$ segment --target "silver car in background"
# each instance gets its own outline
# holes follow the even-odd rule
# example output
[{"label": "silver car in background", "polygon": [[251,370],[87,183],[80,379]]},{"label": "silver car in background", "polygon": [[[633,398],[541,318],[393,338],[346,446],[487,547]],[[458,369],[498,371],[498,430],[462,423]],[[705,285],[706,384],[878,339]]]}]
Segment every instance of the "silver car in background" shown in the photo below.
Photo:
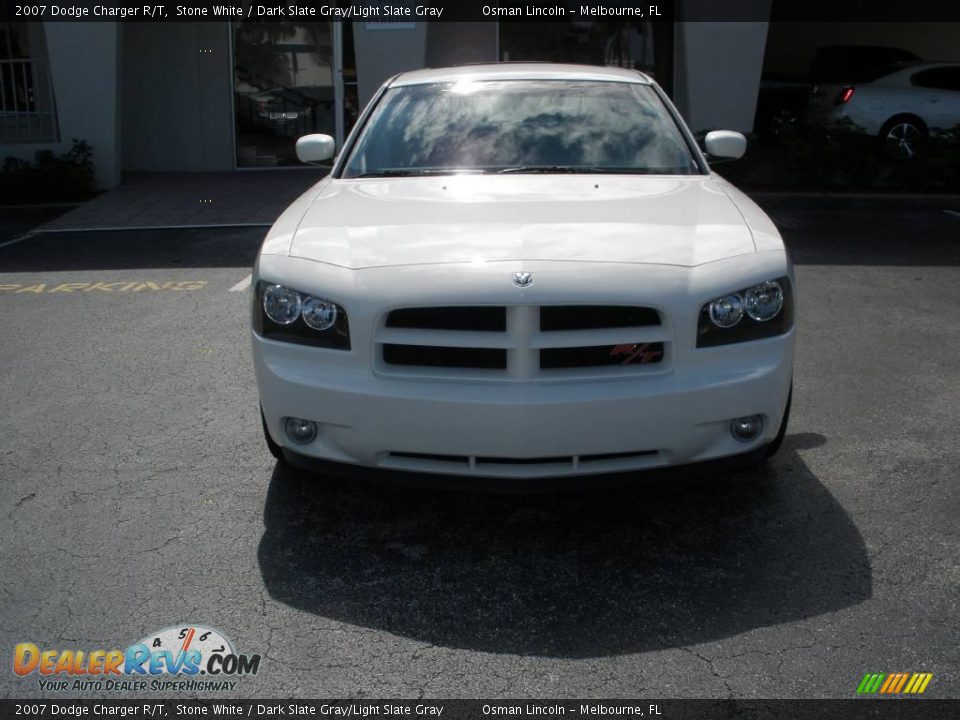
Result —
[{"label": "silver car in background", "polygon": [[875,135],[892,143],[900,157],[911,158],[918,152],[918,142],[932,133],[947,130],[960,123],[960,63],[923,63],[896,64],[874,70],[856,82],[815,85],[806,114],[806,123],[817,126],[848,119],[869,134]]}]

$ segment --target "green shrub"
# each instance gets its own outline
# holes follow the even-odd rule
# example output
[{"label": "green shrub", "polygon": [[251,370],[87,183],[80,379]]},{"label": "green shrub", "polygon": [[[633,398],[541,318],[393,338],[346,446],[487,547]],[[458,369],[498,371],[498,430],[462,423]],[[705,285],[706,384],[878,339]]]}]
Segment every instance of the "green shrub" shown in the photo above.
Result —
[{"label": "green shrub", "polygon": [[84,141],[74,139],[70,150],[58,156],[51,151],[38,151],[32,161],[6,156],[0,169],[0,204],[20,204],[85,200],[91,197],[96,190],[95,169],[92,159],[92,148]]}]

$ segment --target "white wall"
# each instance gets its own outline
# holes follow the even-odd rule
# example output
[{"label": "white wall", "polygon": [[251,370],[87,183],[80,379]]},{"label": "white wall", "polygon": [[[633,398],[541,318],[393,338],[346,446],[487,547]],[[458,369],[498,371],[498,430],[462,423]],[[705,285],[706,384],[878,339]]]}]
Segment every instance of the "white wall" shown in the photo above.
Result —
[{"label": "white wall", "polygon": [[425,64],[429,67],[440,67],[471,63],[498,62],[498,22],[429,22],[427,26]]},{"label": "white wall", "polygon": [[60,141],[55,143],[19,143],[0,146],[0,154],[32,159],[37,150],[51,150],[60,154],[70,149],[73,139],[85,140],[92,146],[98,187],[111,188],[120,182],[119,96],[118,87],[119,38],[117,22],[45,22],[44,26],[50,71],[57,111]]},{"label": "white wall", "polygon": [[692,130],[727,129],[748,132],[752,130],[766,44],[767,22],[677,22],[676,27],[675,50],[675,101]]},{"label": "white wall", "polygon": [[423,68],[425,64],[426,42],[426,23],[418,22],[412,28],[390,29],[368,29],[369,23],[358,22],[353,25],[353,33],[357,67],[359,104],[364,107],[382,83],[394,75],[404,71]]}]

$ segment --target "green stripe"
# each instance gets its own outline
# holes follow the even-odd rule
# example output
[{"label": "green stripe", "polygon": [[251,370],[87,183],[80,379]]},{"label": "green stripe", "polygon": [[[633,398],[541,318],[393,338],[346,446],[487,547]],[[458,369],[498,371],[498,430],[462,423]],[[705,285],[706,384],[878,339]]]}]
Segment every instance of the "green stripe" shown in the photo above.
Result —
[{"label": "green stripe", "polygon": [[875,681],[871,685],[868,691],[870,693],[874,693],[878,692],[884,680],[888,675],[885,673],[879,673],[875,675]]},{"label": "green stripe", "polygon": [[856,691],[858,694],[862,694],[866,692],[866,688],[872,676],[872,673],[866,673]]}]

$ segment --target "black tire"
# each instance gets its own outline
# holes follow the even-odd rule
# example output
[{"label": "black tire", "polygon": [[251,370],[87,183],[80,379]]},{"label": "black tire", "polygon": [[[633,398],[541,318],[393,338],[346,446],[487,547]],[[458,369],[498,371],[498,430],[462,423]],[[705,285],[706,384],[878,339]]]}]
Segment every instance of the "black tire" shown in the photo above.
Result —
[{"label": "black tire", "polygon": [[788,109],[781,109],[774,114],[769,120],[768,133],[772,137],[781,139],[788,135],[795,132],[799,125],[800,121],[800,117],[795,111]]},{"label": "black tire", "polygon": [[790,414],[792,399],[792,385],[788,395],[788,399],[781,424],[777,434],[773,441],[767,447],[764,456],[764,460],[771,458],[778,452],[784,440],[788,424]]},{"label": "black tire", "polygon": [[907,160],[915,158],[919,151],[919,145],[928,137],[929,133],[927,126],[920,118],[910,115],[898,115],[888,120],[883,126],[879,135],[882,142],[889,144],[900,158]]},{"label": "black tire", "polygon": [[265,418],[261,408],[261,419],[264,436],[268,449],[272,456],[281,462],[285,462],[283,456],[281,447],[274,441],[270,435],[266,425]]}]

